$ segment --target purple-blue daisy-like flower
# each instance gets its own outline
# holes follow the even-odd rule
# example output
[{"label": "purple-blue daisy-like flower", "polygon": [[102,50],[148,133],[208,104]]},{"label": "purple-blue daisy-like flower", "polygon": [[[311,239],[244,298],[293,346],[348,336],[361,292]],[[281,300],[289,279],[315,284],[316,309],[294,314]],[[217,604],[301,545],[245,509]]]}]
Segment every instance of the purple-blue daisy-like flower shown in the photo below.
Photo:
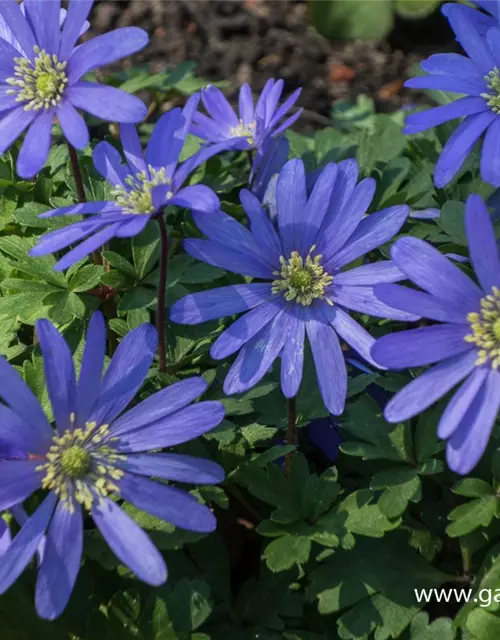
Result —
[{"label": "purple-blue daisy-like flower", "polygon": [[422,412],[462,382],[446,408],[438,424],[438,436],[447,441],[447,460],[451,469],[462,474],[468,474],[480,459],[487,445],[500,405],[500,260],[493,226],[486,206],[479,196],[471,195],[467,201],[465,222],[471,262],[478,280],[479,286],[431,245],[417,238],[408,237],[396,240],[391,253],[394,262],[421,291],[392,284],[381,284],[374,289],[376,294],[384,303],[409,312],[416,312],[438,324],[387,335],[376,341],[371,355],[382,366],[395,369],[435,365],[411,382],[394,396],[385,409],[385,417],[390,423],[406,420]]},{"label": "purple-blue daisy-like flower", "polygon": [[448,4],[442,8],[467,56],[451,53],[433,55],[421,63],[421,67],[428,74],[407,80],[406,86],[413,88],[443,90],[465,95],[450,103],[408,116],[404,132],[408,134],[418,133],[455,119],[463,118],[445,145],[436,164],[434,178],[436,186],[441,188],[448,184],[458,172],[476,144],[483,137],[480,166],[481,178],[498,187],[500,182],[500,26],[497,20],[471,7]]},{"label": "purple-blue daisy-like flower", "polygon": [[134,124],[121,125],[120,132],[125,164],[119,151],[108,142],[99,142],[93,153],[94,168],[113,186],[113,201],[96,201],[64,207],[41,214],[41,218],[81,214],[89,217],[84,220],[45,234],[30,252],[31,256],[40,256],[55,252],[75,243],[81,242],[56,263],[55,270],[63,270],[87,256],[114,237],[131,237],[140,233],[151,219],[166,204],[190,208],[206,213],[218,210],[220,202],[215,193],[207,186],[199,184],[183,187],[184,182],[195,169],[218,150],[214,147],[201,149],[178,167],[178,161],[188,130],[192,115],[198,104],[199,96],[195,95],[188,102],[183,110],[176,108],[163,115],[154,128],[144,154]]},{"label": "purple-blue daisy-like flower", "polygon": [[27,519],[4,553],[0,567],[0,593],[5,592],[16,580],[31,560],[46,534],[36,587],[36,610],[42,618],[55,619],[66,606],[79,571],[82,554],[84,513],[88,513],[118,559],[140,579],[151,585],[162,585],[168,575],[164,560],[147,535],[113,498],[123,499],[136,507],[176,526],[196,532],[212,532],[217,523],[211,511],[186,492],[166,484],[162,480],[204,484],[219,483],[224,477],[223,470],[213,462],[179,454],[158,452],[162,449],[186,442],[210,430],[221,422],[225,412],[219,402],[192,403],[208,387],[202,378],[191,378],[174,384],[152,395],[127,412],[122,412],[136,395],[148,372],[158,344],[155,328],[146,324],[135,329],[122,340],[102,377],[105,354],[105,324],[101,313],[95,313],[90,321],[79,377],[75,373],[71,351],[62,336],[48,320],[37,321],[37,332],[44,359],[45,376],[56,428],[52,428],[38,401],[17,373],[4,359],[0,359],[1,397],[6,405],[1,405],[0,438],[11,446],[29,452],[28,459],[11,458],[0,461],[0,512],[18,505],[40,488],[49,492],[42,503]]},{"label": "purple-blue daisy-like flower", "polygon": [[146,116],[146,107],[139,99],[119,89],[82,80],[88,72],[137,52],[148,44],[148,36],[144,30],[134,27],[119,29],[97,37],[79,46],[75,46],[84,26],[94,0],[71,0],[61,29],[60,22],[60,0],[25,0],[23,12],[15,0],[1,0],[0,15],[3,19],[3,30],[11,30],[8,39],[0,38],[0,156],[4,153],[23,132],[27,131],[17,162],[17,171],[22,178],[31,178],[43,167],[50,149],[52,125],[56,117],[67,140],[75,148],[82,149],[89,144],[89,131],[79,109],[105,120],[127,123],[140,122]]},{"label": "purple-blue daisy-like flower", "polygon": [[358,183],[358,166],[354,160],[328,165],[320,172],[308,198],[304,163],[296,159],[288,162],[279,173],[276,189],[277,214],[274,224],[256,197],[247,190],[241,192],[240,199],[250,222],[250,230],[222,211],[208,217],[194,213],[195,223],[208,239],[187,239],[184,248],[193,257],[232,272],[254,278],[259,282],[232,285],[189,295],[175,303],[171,311],[171,319],[176,323],[195,324],[247,311],[218,337],[211,350],[212,358],[221,359],[239,353],[224,382],[224,393],[231,394],[246,391],[258,383],[271,367],[277,357],[281,356],[281,384],[284,395],[290,399],[297,394],[301,383],[306,334],[311,346],[321,393],[327,408],[333,414],[342,414],[347,390],[347,372],[338,336],[344,339],[363,357],[371,363],[370,349],[374,339],[345,310],[352,310],[386,318],[413,319],[417,317],[389,308],[375,297],[373,287],[375,283],[399,281],[404,275],[391,261],[383,261],[344,271],[345,266],[388,241],[400,230],[410,210],[405,206],[395,206],[362,219],[374,196],[375,180],[367,178]]},{"label": "purple-blue daisy-like flower", "polygon": [[214,86],[210,85],[201,91],[201,98],[208,115],[199,112],[195,114],[191,128],[193,134],[211,143],[227,143],[227,149],[243,150],[260,149],[269,137],[277,137],[294,123],[301,115],[302,109],[297,110],[294,114],[284,119],[287,114],[299,97],[301,89],[296,90],[278,107],[284,86],[284,81],[270,79],[266,83],[255,105],[253,100],[250,86],[246,83],[240,88],[239,97],[239,111],[238,115],[220,90]]}]

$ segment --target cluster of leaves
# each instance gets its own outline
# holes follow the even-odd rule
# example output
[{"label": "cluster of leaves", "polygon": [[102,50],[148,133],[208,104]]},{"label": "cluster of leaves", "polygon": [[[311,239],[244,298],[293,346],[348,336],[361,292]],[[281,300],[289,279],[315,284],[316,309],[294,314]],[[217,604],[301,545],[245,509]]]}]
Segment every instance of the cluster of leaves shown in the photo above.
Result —
[{"label": "cluster of leaves", "polygon": [[[168,373],[152,370],[141,396],[184,377],[199,373],[212,384],[207,396],[224,402],[227,420],[203,438],[178,448],[180,452],[211,457],[224,466],[228,478],[221,487],[197,488],[198,497],[213,506],[218,518],[218,532],[208,537],[184,532],[132,508],[126,507],[166,557],[170,573],[166,586],[155,590],[139,582],[117,560],[92,528],[85,529],[85,563],[69,606],[58,622],[46,623],[37,618],[32,606],[34,573],[27,572],[0,600],[3,639],[26,640],[47,635],[56,640],[329,640],[405,639],[410,640],[497,640],[500,627],[499,603],[485,605],[475,597],[483,590],[500,588],[500,465],[495,436],[474,477],[460,480],[446,469],[435,429],[440,407],[428,411],[415,420],[391,426],[382,419],[381,408],[387,397],[408,382],[412,374],[351,371],[346,412],[324,437],[336,430],[343,440],[334,467],[330,456],[312,443],[311,422],[328,416],[315,385],[311,362],[306,358],[305,377],[298,399],[299,453],[283,443],[287,417],[276,371],[245,395],[225,398],[220,384],[228,365],[213,362],[208,349],[225,325],[216,321],[198,327],[168,325]],[[47,406],[41,359],[32,330],[35,319],[48,316],[61,328],[79,359],[85,322],[98,306],[106,313],[111,331],[111,346],[132,328],[151,319],[156,302],[159,245],[155,225],[133,240],[114,239],[103,253],[103,266],[85,260],[60,275],[53,271],[54,258],[27,258],[27,251],[41,234],[65,221],[36,218],[42,210],[73,203],[77,197],[64,145],[53,147],[49,161],[34,183],[16,181],[10,154],[0,159],[0,349]],[[409,139],[401,133],[403,114],[376,115],[369,99],[360,98],[356,105],[337,104],[332,114],[332,126],[307,136],[288,132],[292,157],[301,157],[310,171],[329,162],[355,156],[363,174],[378,181],[373,210],[404,202],[416,210],[441,209],[439,220],[410,219],[403,232],[428,240],[445,252],[466,256],[462,203],[471,191],[494,200],[497,194],[477,176],[478,157],[472,156],[452,184],[441,192],[432,185],[433,168],[451,125]],[[172,209],[167,217],[171,239],[167,306],[188,292],[240,281],[236,276],[196,262],[182,252],[182,238],[198,234],[187,211]],[[241,219],[238,191],[246,184],[249,169],[246,154],[233,153],[212,159],[193,176],[218,192],[225,212]],[[153,77],[133,68],[128,78],[116,77],[130,90],[149,90],[157,102],[199,89],[190,67]],[[104,182],[93,172],[89,155],[81,157],[88,192],[98,201],[106,198]],[[446,597],[418,601],[414,590],[441,589],[472,594],[468,602]],[[375,337],[393,328],[387,321],[363,317],[359,318]],[[374,260],[388,257],[388,246],[370,256]],[[294,453],[288,474],[284,468],[284,456]],[[192,138],[184,152],[188,156],[198,144]]]}]

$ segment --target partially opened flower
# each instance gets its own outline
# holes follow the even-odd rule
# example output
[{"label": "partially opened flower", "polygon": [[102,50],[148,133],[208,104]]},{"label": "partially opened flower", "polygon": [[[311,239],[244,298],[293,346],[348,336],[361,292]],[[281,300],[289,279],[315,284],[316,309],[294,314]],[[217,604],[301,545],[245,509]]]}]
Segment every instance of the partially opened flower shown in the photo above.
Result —
[{"label": "partially opened flower", "polygon": [[107,142],[99,142],[93,153],[94,166],[113,187],[113,199],[108,201],[96,201],[68,206],[41,214],[42,218],[81,214],[89,217],[67,227],[46,233],[29,253],[33,256],[39,256],[58,251],[77,242],[82,241],[55,264],[55,270],[62,270],[79,261],[114,237],[131,237],[141,232],[152,217],[160,212],[165,204],[176,205],[208,212],[218,210],[220,200],[211,189],[203,185],[182,186],[191,172],[217,150],[203,149],[178,166],[178,162],[192,116],[198,102],[198,96],[193,96],[182,110],[177,107],[162,116],[153,130],[146,149],[143,154],[135,125],[121,125],[121,140],[125,162],[117,149]]},{"label": "partially opened flower", "polygon": [[192,403],[207,387],[202,378],[190,378],[157,392],[127,412],[122,412],[136,395],[148,372],[154,356],[157,340],[155,328],[146,324],[135,329],[122,340],[102,378],[105,353],[105,327],[102,315],[97,313],[91,318],[78,381],[75,374],[71,352],[63,338],[48,320],[37,321],[37,331],[44,358],[45,375],[56,428],[51,427],[38,401],[13,368],[0,358],[1,390],[3,419],[0,424],[0,440],[29,452],[29,458],[0,460],[0,512],[22,502],[40,488],[48,492],[42,503],[28,518],[4,554],[0,566],[0,594],[14,583],[33,557],[45,533],[47,537],[36,585],[36,608],[41,617],[55,619],[65,608],[79,571],[82,552],[84,515],[88,512],[115,554],[138,578],[149,584],[158,585],[166,580],[167,572],[164,560],[147,535],[121,507],[116,499],[122,499],[163,520],[192,531],[211,532],[217,526],[212,512],[187,493],[164,483],[164,479],[199,484],[219,482],[223,479],[223,470],[211,461],[170,453],[148,453],[188,441],[218,425],[225,414],[219,402]]},{"label": "partially opened flower", "polygon": [[406,420],[425,410],[457,385],[462,383],[448,404],[439,422],[438,437],[447,440],[447,458],[450,469],[466,475],[474,468],[485,450],[500,404],[500,263],[494,229],[486,207],[480,196],[472,195],[467,201],[465,222],[471,260],[479,285],[430,245],[417,238],[406,237],[396,241],[391,252],[393,260],[409,279],[423,291],[395,285],[378,285],[375,292],[384,303],[409,312],[417,312],[439,324],[387,335],[378,340],[372,350],[372,357],[383,366],[395,369],[435,365],[405,387],[390,401],[385,410],[385,417],[390,423]]},{"label": "partially opened flower", "polygon": [[239,111],[238,115],[220,90],[211,85],[202,90],[201,97],[208,116],[199,112],[194,115],[191,132],[195,135],[212,143],[227,142],[227,148],[239,150],[259,149],[270,136],[277,137],[294,123],[300,117],[302,109],[297,110],[293,115],[285,118],[299,97],[301,89],[294,91],[289,98],[284,101],[282,105],[278,107],[284,86],[283,80],[277,80],[269,79],[254,106],[250,85],[245,84],[241,87],[239,95]]},{"label": "partially opened flower", "polygon": [[171,319],[178,323],[195,324],[247,311],[214,342],[210,354],[218,360],[240,351],[225,380],[224,389],[227,394],[242,392],[254,386],[269,370],[277,357],[281,356],[281,381],[283,393],[289,398],[296,396],[301,384],[306,333],[311,345],[320,388],[326,406],[333,415],[342,413],[346,396],[347,374],[338,335],[347,341],[362,357],[372,362],[369,351],[374,340],[345,310],[353,310],[382,317],[403,319],[416,317],[393,310],[378,301],[373,292],[374,283],[400,280],[404,275],[388,260],[343,271],[345,266],[386,242],[401,228],[409,212],[407,206],[395,206],[362,219],[373,198],[376,183],[370,177],[357,184],[358,168],[354,159],[326,166],[318,177],[311,194],[307,197],[304,164],[299,160],[291,160],[280,171],[276,190],[277,214],[275,226],[255,196],[245,189],[241,193],[241,202],[250,221],[250,230],[222,212],[209,216],[194,214],[195,222],[208,239],[187,239],[185,249],[193,257],[235,273],[256,278],[258,282],[233,285],[192,294],[175,303],[171,311]]},{"label": "partially opened flower", "polygon": [[60,0],[26,0],[24,4],[25,16],[15,0],[1,0],[0,13],[4,23],[3,30],[11,30],[8,39],[0,38],[0,155],[4,154],[23,131],[28,129],[17,162],[17,171],[22,178],[30,178],[43,167],[50,149],[52,125],[56,116],[68,142],[79,150],[89,143],[88,128],[78,108],[102,119],[123,123],[140,122],[146,114],[146,107],[139,99],[119,89],[82,80],[83,76],[98,67],[118,60],[144,48],[148,42],[147,32],[135,27],[118,29],[75,47],[93,3],[93,0],[72,0],[60,29]]},{"label": "partially opened flower", "polygon": [[480,170],[482,179],[496,186],[500,185],[500,28],[497,21],[471,7],[463,7],[456,4],[448,4],[443,8],[458,39],[467,56],[451,53],[433,55],[421,63],[422,69],[429,74],[413,78],[406,82],[407,87],[448,91],[465,95],[448,104],[410,115],[406,121],[405,133],[412,134],[424,131],[448,121],[463,118],[452,135],[446,143],[436,164],[434,179],[437,187],[445,187],[460,169],[476,144],[484,136],[481,154]]}]

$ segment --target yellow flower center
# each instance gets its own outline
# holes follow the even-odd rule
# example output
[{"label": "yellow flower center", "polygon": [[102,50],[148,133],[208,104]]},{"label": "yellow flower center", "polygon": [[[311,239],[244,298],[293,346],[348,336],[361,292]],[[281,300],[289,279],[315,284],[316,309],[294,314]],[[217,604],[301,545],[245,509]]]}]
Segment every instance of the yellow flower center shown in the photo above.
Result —
[{"label": "yellow flower center", "polygon": [[493,369],[497,369],[500,365],[500,289],[494,286],[491,293],[481,300],[481,307],[479,312],[469,313],[467,318],[471,326],[471,333],[464,337],[466,341],[476,345],[478,349],[477,365],[482,365],[489,362]]},{"label": "yellow flower center", "polygon": [[[44,463],[38,466],[35,470],[45,472],[42,482],[42,488],[55,491],[62,504],[73,513],[75,502],[83,505],[85,509],[90,510],[95,502],[111,494],[119,494],[118,482],[125,473],[115,466],[116,462],[126,459],[126,456],[119,455],[110,443],[114,441],[108,437],[109,425],[97,426],[96,422],[87,422],[84,429],[78,428],[66,431],[60,436],[55,436]],[[70,420],[74,423],[75,417],[73,413]],[[102,443],[107,440],[107,444]]]},{"label": "yellow flower center", "polygon": [[238,126],[231,128],[231,133],[232,137],[245,137],[250,145],[253,145],[255,140],[256,125],[256,121],[253,121],[245,125],[240,119]]},{"label": "yellow flower center", "polygon": [[484,78],[490,92],[481,94],[481,97],[486,100],[487,103],[490,108],[497,113],[500,113],[500,70],[496,67]]},{"label": "yellow flower center", "polygon": [[25,111],[34,110],[49,109],[58,105],[62,98],[68,82],[66,70],[67,62],[60,62],[57,55],[48,53],[36,46],[34,50],[35,56],[31,59],[24,57],[15,58],[14,75],[5,81],[13,88],[8,90],[7,94],[16,96],[16,102],[26,103],[24,107]]},{"label": "yellow flower center", "polygon": [[315,299],[324,299],[328,304],[333,305],[332,301],[325,296],[326,289],[333,283],[333,277],[325,272],[321,264],[322,255],[311,256],[317,247],[313,246],[304,260],[297,251],[293,251],[287,261],[284,256],[280,256],[281,270],[272,273],[279,278],[272,282],[272,290],[273,294],[284,293],[286,301],[294,301],[304,306],[310,306]]},{"label": "yellow flower center", "polygon": [[[113,190],[112,196],[119,207],[127,214],[152,214],[155,210],[152,199],[152,187],[160,185],[170,185],[171,181],[165,177],[165,168],[157,170],[149,165],[148,172],[144,171],[135,175],[130,175],[126,178],[125,182],[129,188],[119,185]],[[167,194],[167,199],[172,198],[173,192],[169,191]]]}]

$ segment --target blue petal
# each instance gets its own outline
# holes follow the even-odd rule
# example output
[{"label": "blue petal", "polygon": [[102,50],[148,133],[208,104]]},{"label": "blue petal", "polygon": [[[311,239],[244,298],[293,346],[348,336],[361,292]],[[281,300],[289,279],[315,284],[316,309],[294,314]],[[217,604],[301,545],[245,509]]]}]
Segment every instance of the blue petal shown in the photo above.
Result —
[{"label": "blue petal", "polygon": [[89,144],[89,131],[84,119],[68,100],[63,100],[57,108],[57,116],[64,135],[71,145],[78,149],[83,149]]},{"label": "blue petal", "polygon": [[422,132],[442,124],[451,120],[480,113],[489,109],[486,101],[482,98],[468,96],[457,100],[451,103],[409,115],[406,119],[403,132],[408,135]]},{"label": "blue petal", "polygon": [[113,187],[120,186],[128,188],[125,181],[129,175],[128,169],[123,162],[122,158],[117,149],[107,142],[99,142],[96,146],[93,152],[93,162],[96,169]]},{"label": "blue petal", "polygon": [[38,46],[50,54],[57,54],[59,49],[60,17],[61,4],[60,0],[52,0],[49,2],[40,2],[40,0],[24,0],[23,4],[27,20],[34,30]]},{"label": "blue petal", "polygon": [[228,327],[217,339],[212,345],[210,353],[211,357],[218,360],[229,356],[235,353],[247,342],[266,325],[273,320],[282,307],[280,304],[265,303],[258,306],[239,318]]},{"label": "blue petal", "polygon": [[145,155],[147,164],[157,169],[166,168],[166,177],[171,178],[176,167],[185,138],[183,130],[185,119],[180,108],[175,108],[162,115],[156,124],[151,135],[147,146]]},{"label": "blue petal", "polygon": [[120,137],[124,154],[130,169],[132,176],[147,170],[147,166],[145,162],[139,137],[135,124],[127,124],[125,123],[120,126]]},{"label": "blue petal", "polygon": [[500,372],[491,369],[481,390],[472,402],[461,423],[450,439],[446,451],[446,456],[449,467],[454,471],[463,475],[470,473],[477,464],[485,451],[500,407]]},{"label": "blue petal", "polygon": [[200,377],[192,377],[175,383],[164,389],[155,393],[131,409],[113,423],[111,433],[114,438],[144,427],[166,417],[187,406],[206,391],[208,384]]},{"label": "blue petal", "polygon": [[499,250],[491,217],[484,202],[480,196],[473,194],[467,200],[465,220],[465,226],[469,247],[470,258],[479,281],[485,291],[490,293],[492,288],[500,286],[500,267]]},{"label": "blue petal", "polygon": [[251,89],[248,83],[246,83],[241,86],[239,93],[239,114],[241,119],[244,124],[248,124],[254,121],[255,115],[254,111],[254,107]]},{"label": "blue petal", "polygon": [[95,312],[91,317],[87,331],[85,347],[84,349],[77,388],[77,422],[79,425],[86,422],[90,411],[99,395],[101,387],[101,380],[104,363],[106,348],[106,328],[103,315],[99,312]]},{"label": "blue petal", "polygon": [[487,129],[485,134],[483,146],[481,153],[480,170],[481,176],[483,180],[497,187],[500,187],[500,121],[497,117]]},{"label": "blue petal", "polygon": [[39,569],[36,586],[36,609],[39,616],[44,619],[53,620],[62,613],[68,602],[79,572],[83,543],[83,523],[81,509],[79,504],[75,504],[75,511],[71,512],[63,503],[59,502],[49,527],[43,556],[43,560]]},{"label": "blue petal", "polygon": [[385,304],[396,309],[399,309],[410,314],[418,315],[441,322],[463,324],[467,324],[466,313],[457,310],[441,299],[424,292],[393,284],[381,284],[375,286],[375,295]]},{"label": "blue petal", "polygon": [[40,464],[40,460],[0,460],[1,481],[0,486],[0,511],[5,510],[17,504],[22,502],[40,487],[43,476],[43,472],[37,472],[36,469]]},{"label": "blue petal", "polygon": [[376,317],[389,318],[394,320],[409,321],[417,320],[420,316],[390,306],[384,303],[376,294],[373,286],[363,286],[337,285],[334,280],[331,298],[335,303],[361,313],[371,315]]},{"label": "blue petal", "polygon": [[99,424],[108,424],[125,409],[134,397],[145,379],[154,357],[157,345],[157,333],[155,328],[148,324],[143,324],[130,332],[121,341],[114,355],[102,381],[101,392],[91,412],[89,419]]},{"label": "blue petal", "polygon": [[475,348],[463,338],[470,332],[470,325],[440,324],[389,334],[378,339],[372,350],[372,355],[375,361],[388,368],[395,369],[401,369],[422,366],[448,359],[467,351],[475,350]]},{"label": "blue petal", "polygon": [[54,265],[54,271],[62,271],[72,265],[86,257],[94,251],[98,249],[115,236],[117,231],[120,227],[120,223],[114,223],[104,228],[85,240],[70,251]]},{"label": "blue petal", "polygon": [[242,247],[240,250],[236,247],[228,247],[227,245],[209,240],[193,239],[184,240],[184,247],[187,253],[196,259],[232,272],[244,275],[267,280],[272,279],[273,268],[264,262],[264,260],[254,252],[250,252],[246,247]]},{"label": "blue petal", "polygon": [[409,207],[402,205],[397,205],[370,215],[361,221],[354,232],[341,250],[324,263],[324,267],[327,272],[342,267],[347,264],[368,253],[391,239],[400,230],[407,218],[409,213]]},{"label": "blue petal", "polygon": [[264,250],[261,252],[268,256],[268,260],[271,264],[275,264],[278,269],[279,265],[279,258],[283,252],[280,239],[268,215],[258,200],[252,193],[245,189],[240,191],[240,200],[247,215],[250,221],[250,226],[253,237],[258,239],[259,246]]},{"label": "blue petal", "polygon": [[149,38],[145,30],[135,27],[126,27],[117,29],[96,37],[82,44],[74,50],[69,60],[67,69],[69,85],[74,84],[90,71],[102,66],[116,61],[133,54],[142,49],[148,44]]},{"label": "blue petal", "polygon": [[[393,423],[409,419],[428,408],[460,382],[474,369],[477,356],[475,350],[470,350],[469,352],[450,358],[431,368],[407,385],[395,395],[385,408],[384,416],[387,421]],[[377,341],[372,350],[372,357],[378,361],[378,354],[383,352]]]},{"label": "blue petal", "polygon": [[0,16],[2,16],[7,26],[13,33],[16,39],[20,44],[23,50],[30,55],[37,43],[34,34],[25,17],[22,13],[18,4],[12,1],[6,2],[0,2]]},{"label": "blue petal", "polygon": [[145,532],[117,505],[109,499],[105,498],[94,506],[91,513],[95,523],[111,549],[120,561],[128,567],[142,581],[153,586],[159,586],[167,580],[167,570],[163,559],[161,555]]},{"label": "blue petal", "polygon": [[426,75],[428,76],[420,76],[407,80],[404,84],[406,88],[439,90],[479,97],[487,90],[486,85],[484,80],[479,80],[474,77],[466,76]]},{"label": "blue petal", "polygon": [[126,474],[119,482],[121,496],[138,508],[177,527],[201,533],[210,533],[216,529],[216,520],[213,514],[205,505],[201,505],[193,496],[181,490],[152,481],[148,479],[130,474]]},{"label": "blue petal", "polygon": [[376,340],[358,323],[347,313],[339,307],[335,307],[335,315],[331,323],[334,328],[339,335],[344,340],[366,361],[372,365],[381,368],[371,357],[371,349]]},{"label": "blue petal", "polygon": [[299,159],[293,159],[286,163],[279,175],[277,186],[277,193],[278,223],[284,251],[287,257],[299,246],[301,236],[307,223],[304,214],[307,203],[306,185],[304,163]]},{"label": "blue petal", "polygon": [[192,484],[217,484],[223,481],[225,476],[223,468],[209,460],[185,455],[169,453],[146,453],[144,454],[132,454],[127,456],[126,461],[118,463],[121,468],[134,474]]},{"label": "blue petal", "polygon": [[448,404],[440,419],[437,431],[439,439],[447,439],[456,431],[465,415],[481,388],[489,373],[489,367],[476,367],[474,371],[468,376],[454,395]]},{"label": "blue petal", "polygon": [[347,372],[341,347],[337,335],[331,326],[311,312],[306,325],[307,335],[310,342],[320,391],[326,407],[332,414],[339,415],[343,412],[347,390]]},{"label": "blue petal", "polygon": [[474,25],[462,11],[456,11],[450,10],[447,15],[448,19],[458,41],[469,56],[477,66],[479,70],[483,75],[487,75],[495,66],[495,62],[491,53],[484,39],[480,34]]},{"label": "blue petal", "polygon": [[117,448],[120,453],[134,453],[169,447],[189,441],[210,430],[221,423],[224,417],[224,409],[221,403],[216,401],[202,402],[181,409],[172,414],[167,415],[138,429],[125,433],[120,436]]},{"label": "blue petal", "polygon": [[220,204],[219,198],[212,189],[204,185],[199,184],[181,188],[174,196],[169,199],[168,204],[183,207],[206,214],[213,214],[219,210]]},{"label": "blue petal", "polygon": [[[49,446],[53,436],[53,432],[43,411],[38,400],[19,375],[14,368],[9,365],[4,358],[0,356],[0,396],[18,416],[31,426],[37,428],[39,432],[39,438],[44,440]],[[32,443],[26,443],[28,446]]]},{"label": "blue petal", "polygon": [[305,328],[305,323],[295,307],[289,314],[289,323],[288,330],[282,353],[281,372],[281,387],[284,395],[288,398],[292,398],[296,396],[299,390],[301,384],[303,371]]},{"label": "blue petal", "polygon": [[69,429],[73,429],[76,410],[76,382],[72,354],[66,342],[59,332],[49,320],[37,320],[36,329],[43,355],[44,367],[46,382],[55,420],[60,434]]},{"label": "blue petal", "polygon": [[238,126],[238,119],[233,109],[225,97],[220,90],[213,86],[210,85],[201,91],[201,98],[206,109],[209,114],[215,121],[228,126],[229,127],[234,127]]},{"label": "blue petal", "polygon": [[94,0],[80,0],[70,2],[64,22],[60,41],[59,56],[60,60],[67,60],[70,56],[77,40],[81,34],[88,16],[92,7]]},{"label": "blue petal", "polygon": [[14,583],[29,563],[35,554],[38,546],[42,539],[51,517],[57,500],[56,496],[52,491],[45,499],[32,516],[28,519],[14,539],[6,552],[2,557],[0,565],[0,594],[2,594]]},{"label": "blue petal", "polygon": [[182,324],[196,324],[246,311],[260,305],[272,296],[270,284],[252,284],[232,285],[188,295],[175,303],[171,310],[170,317],[172,321]]},{"label": "blue petal", "polygon": [[104,86],[90,82],[80,81],[66,89],[65,97],[72,102],[74,106],[83,110],[101,119],[113,122],[124,123],[134,123],[141,122],[147,114],[147,109],[144,103],[136,97],[122,90],[109,86]]},{"label": "blue petal", "polygon": [[409,279],[432,295],[450,305],[457,311],[462,311],[465,316],[469,311],[479,308],[480,300],[482,296],[481,289],[455,265],[431,245],[420,239],[412,237],[405,237],[397,240],[392,247],[391,256],[401,270],[407,275]]},{"label": "blue petal", "polygon": [[442,188],[451,182],[451,181],[460,169],[476,143],[488,126],[490,126],[497,116],[493,111],[488,111],[467,117],[456,129],[445,145],[441,154],[436,164],[434,177],[435,183],[438,188]]},{"label": "blue petal", "polygon": [[391,283],[406,279],[407,276],[398,268],[394,261],[390,260],[386,260],[363,265],[335,275],[335,283],[345,285],[375,285],[381,283]]},{"label": "blue petal", "polygon": [[[34,121],[38,114],[35,110],[25,111],[23,106],[19,106],[3,115],[0,120],[0,155],[3,155],[28,126]],[[4,3],[0,2],[0,7]]]},{"label": "blue petal", "polygon": [[[320,229],[329,207],[331,195],[335,186],[338,169],[337,165],[330,163],[323,168],[320,175],[316,181],[311,194],[308,199],[303,215],[304,222],[302,231],[299,235],[298,240],[298,250],[301,255],[307,254],[310,250],[312,246],[317,244],[317,239],[320,235]],[[351,212],[345,212],[347,216]]]},{"label": "blue petal", "polygon": [[224,382],[224,392],[229,395],[245,391],[256,385],[270,369],[282,350],[288,335],[291,319],[284,311],[280,311],[271,322],[266,325],[252,338],[244,345],[228,373]]}]

